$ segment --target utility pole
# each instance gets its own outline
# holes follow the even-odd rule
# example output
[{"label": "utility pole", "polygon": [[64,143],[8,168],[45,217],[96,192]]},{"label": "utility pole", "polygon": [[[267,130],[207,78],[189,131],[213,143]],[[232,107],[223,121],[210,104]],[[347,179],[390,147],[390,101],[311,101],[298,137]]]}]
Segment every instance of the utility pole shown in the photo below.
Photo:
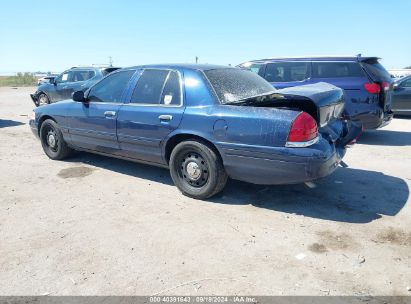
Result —
[{"label": "utility pole", "polygon": [[198,59],[199,59],[197,55],[195,58],[196,65],[197,63],[198,65]]},{"label": "utility pole", "polygon": [[113,61],[112,56],[107,57],[109,58],[109,66],[112,67],[113,65]]}]

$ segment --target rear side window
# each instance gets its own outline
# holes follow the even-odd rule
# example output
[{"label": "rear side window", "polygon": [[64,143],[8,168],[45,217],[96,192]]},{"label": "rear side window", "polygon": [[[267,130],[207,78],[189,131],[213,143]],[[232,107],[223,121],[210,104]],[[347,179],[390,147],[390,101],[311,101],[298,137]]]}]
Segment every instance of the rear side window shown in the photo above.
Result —
[{"label": "rear side window", "polygon": [[134,70],[130,70],[126,71],[121,71],[110,75],[105,78],[99,82],[91,88],[89,93],[88,98],[91,101],[120,103],[122,95],[129,81],[135,72]]},{"label": "rear side window", "polygon": [[365,75],[359,63],[353,62],[313,62],[312,65],[313,72],[312,73],[313,77],[318,78],[332,78],[353,77],[364,77]]},{"label": "rear side window", "polygon": [[85,81],[90,79],[94,77],[95,75],[95,71],[91,70],[76,70],[74,71],[73,72],[73,82]]},{"label": "rear side window", "polygon": [[276,62],[267,64],[265,74],[265,79],[270,82],[290,82],[303,81],[309,77],[309,72],[310,64],[307,62]]},{"label": "rear side window", "polygon": [[275,89],[268,82],[261,77],[249,71],[236,68],[226,68],[222,69],[205,70],[204,73],[214,90],[219,100],[222,104],[233,103],[260,95],[272,93]]},{"label": "rear side window", "polygon": [[180,80],[177,72],[166,70],[152,69],[148,69],[143,72],[138,81],[134,90],[130,103],[145,104],[177,105],[181,103],[181,95]]},{"label": "rear side window", "polygon": [[362,63],[364,67],[374,81],[384,81],[391,82],[392,80],[391,76],[387,70],[377,61],[379,60],[370,60]]}]

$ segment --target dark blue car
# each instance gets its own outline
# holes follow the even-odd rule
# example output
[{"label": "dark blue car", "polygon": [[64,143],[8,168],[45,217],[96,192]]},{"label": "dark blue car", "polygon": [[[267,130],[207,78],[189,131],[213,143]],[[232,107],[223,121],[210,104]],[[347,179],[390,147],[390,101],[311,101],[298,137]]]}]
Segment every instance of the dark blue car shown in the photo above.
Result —
[{"label": "dark blue car", "polygon": [[344,90],[346,95],[346,102],[344,114],[345,118],[353,121],[357,121],[361,123],[365,129],[375,129],[384,126],[390,122],[393,116],[391,109],[391,97],[393,86],[393,81],[390,75],[379,62],[377,57],[368,57],[355,56],[351,57],[308,57],[267,59],[251,61],[239,65],[239,67],[253,71],[263,77],[276,88],[284,88],[294,86],[324,82],[332,84]]},{"label": "dark blue car", "polygon": [[207,65],[147,65],[118,70],[107,76],[84,93],[80,91],[73,93],[73,99],[36,108],[30,121],[31,130],[40,138],[45,154],[52,159],[65,159],[73,150],[81,150],[169,168],[173,180],[182,193],[191,197],[205,199],[221,191],[224,187],[228,177],[256,184],[284,184],[311,181],[330,174],[335,170],[345,153],[345,146],[355,140],[362,128],[339,118],[344,106],[343,90],[327,84],[320,84],[275,91],[269,83],[256,74],[241,69]]}]

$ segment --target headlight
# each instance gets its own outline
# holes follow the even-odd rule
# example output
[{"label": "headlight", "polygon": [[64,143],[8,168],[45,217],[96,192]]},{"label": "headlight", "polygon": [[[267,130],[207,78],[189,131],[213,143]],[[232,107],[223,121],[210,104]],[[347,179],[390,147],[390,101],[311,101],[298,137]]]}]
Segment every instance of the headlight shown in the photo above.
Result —
[{"label": "headlight", "polygon": [[36,116],[36,115],[35,111],[32,111],[29,117],[30,120],[35,120]]}]

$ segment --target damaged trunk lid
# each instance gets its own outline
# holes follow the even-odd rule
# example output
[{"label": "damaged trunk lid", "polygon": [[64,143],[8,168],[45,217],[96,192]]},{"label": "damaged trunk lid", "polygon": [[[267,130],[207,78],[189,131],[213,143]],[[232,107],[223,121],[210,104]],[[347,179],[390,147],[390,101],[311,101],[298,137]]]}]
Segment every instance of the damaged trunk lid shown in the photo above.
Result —
[{"label": "damaged trunk lid", "polygon": [[332,85],[325,83],[316,83],[318,84],[313,84],[287,88],[278,90],[269,95],[257,97],[247,100],[242,104],[247,105],[294,109],[300,110],[308,113],[316,120],[319,127],[324,127],[328,124],[339,119],[340,118],[344,108],[344,94],[342,90]]}]

